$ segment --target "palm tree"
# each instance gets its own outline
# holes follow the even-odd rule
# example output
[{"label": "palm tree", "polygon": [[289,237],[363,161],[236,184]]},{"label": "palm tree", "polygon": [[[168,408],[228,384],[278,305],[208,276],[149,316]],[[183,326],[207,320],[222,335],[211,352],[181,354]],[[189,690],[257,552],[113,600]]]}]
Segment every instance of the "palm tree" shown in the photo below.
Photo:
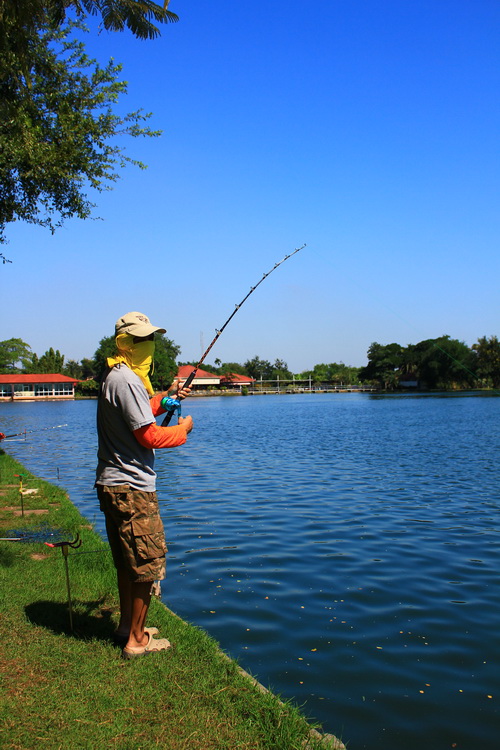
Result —
[{"label": "palm tree", "polygon": [[3,0],[0,4],[0,27],[10,27],[9,31],[11,35],[17,33],[23,36],[41,25],[49,24],[59,26],[65,19],[67,11],[72,10],[82,19],[89,15],[101,15],[104,28],[113,31],[122,31],[127,26],[136,37],[143,39],[152,39],[160,35],[160,30],[154,23],[178,22],[179,17],[168,9],[169,0],[160,5],[150,0],[22,0]]}]

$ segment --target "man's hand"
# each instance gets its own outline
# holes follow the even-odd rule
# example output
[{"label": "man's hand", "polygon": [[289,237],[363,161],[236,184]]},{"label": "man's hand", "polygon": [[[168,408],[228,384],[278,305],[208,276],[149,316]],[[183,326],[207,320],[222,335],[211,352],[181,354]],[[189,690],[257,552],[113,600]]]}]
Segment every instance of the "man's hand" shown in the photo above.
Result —
[{"label": "man's hand", "polygon": [[193,422],[192,417],[189,415],[185,417],[179,417],[178,420],[178,424],[184,426],[187,434],[190,433],[193,428]]},{"label": "man's hand", "polygon": [[190,395],[191,391],[191,387],[183,388],[183,383],[186,382],[179,379],[175,379],[172,385],[176,388],[176,392],[175,396],[178,400],[182,400]]}]

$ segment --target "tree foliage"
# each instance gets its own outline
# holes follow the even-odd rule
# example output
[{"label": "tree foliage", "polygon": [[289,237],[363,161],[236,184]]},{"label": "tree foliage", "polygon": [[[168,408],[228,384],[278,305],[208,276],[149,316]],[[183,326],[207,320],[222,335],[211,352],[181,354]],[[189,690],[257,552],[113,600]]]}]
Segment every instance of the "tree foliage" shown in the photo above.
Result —
[{"label": "tree foliage", "polygon": [[169,387],[173,380],[177,372],[177,368],[176,359],[180,352],[180,347],[163,334],[155,334],[155,343],[154,368],[150,378],[153,388],[162,391]]},{"label": "tree foliage", "polygon": [[300,379],[306,379],[310,377],[313,382],[318,385],[325,383],[350,384],[357,384],[359,381],[358,372],[359,374],[359,368],[348,366],[343,363],[334,363],[327,364],[323,363],[315,365],[313,369],[305,371],[300,374]]},{"label": "tree foliage", "polygon": [[64,361],[65,357],[61,354],[59,350],[54,350],[51,346],[40,358],[34,353],[29,364],[25,369],[26,372],[33,373],[64,373]]},{"label": "tree foliage", "polygon": [[287,379],[293,377],[288,368],[288,364],[278,357],[272,365],[270,361],[261,359],[257,355],[252,358],[246,361],[243,366],[246,374],[257,380],[268,380]]},{"label": "tree foliage", "polygon": [[0,342],[0,373],[15,373],[23,371],[17,366],[21,365],[21,368],[25,368],[29,363],[32,356],[31,347],[20,338],[11,338]]},{"label": "tree foliage", "polygon": [[14,37],[15,47],[18,54],[29,53],[29,36],[41,26],[58,27],[66,20],[69,10],[78,18],[83,19],[88,15],[100,15],[103,27],[110,31],[123,31],[126,27],[139,39],[153,39],[161,33],[156,23],[175,22],[179,20],[176,14],[168,10],[169,0],[160,5],[150,0],[2,0],[0,7],[0,34],[7,30]]},{"label": "tree foliage", "polygon": [[403,347],[396,343],[386,345],[382,345],[377,342],[373,342],[368,349],[368,364],[360,370],[359,377],[361,381],[375,382],[384,388],[391,388],[396,386],[399,380],[399,373],[403,364]]},{"label": "tree foliage", "polygon": [[469,387],[476,382],[476,364],[473,351],[463,342],[451,338],[448,334],[435,339],[428,339],[405,348],[398,344],[382,345],[376,342],[372,343],[368,350],[368,364],[360,370],[359,377],[362,382],[373,382],[386,389],[398,388],[402,378],[410,378],[429,388]]},{"label": "tree foliage", "polygon": [[496,388],[500,388],[500,342],[497,336],[488,337],[484,336],[477,340],[479,341],[472,347],[476,356],[476,364],[478,376],[484,380],[486,385]]},{"label": "tree foliage", "polygon": [[117,350],[116,349],[115,336],[106,336],[101,339],[92,359],[93,365],[93,376],[96,381],[100,381],[105,373],[107,366],[107,358],[115,355]]},{"label": "tree foliage", "polygon": [[219,361],[219,366],[217,369],[217,373],[221,375],[227,375],[233,373],[243,375],[248,375],[248,373],[243,365],[235,362],[227,362],[221,363],[220,360],[216,360],[216,365]]},{"label": "tree foliage", "polygon": [[0,200],[0,242],[5,242],[5,228],[9,222],[21,220],[54,230],[70,217],[89,218],[94,206],[85,192],[90,188],[100,191],[109,189],[118,176],[117,169],[129,163],[144,167],[141,163],[125,155],[123,146],[117,145],[116,136],[154,136],[160,134],[143,125],[149,116],[140,110],[121,116],[114,113],[114,107],[119,97],[127,92],[127,83],[117,80],[121,67],[110,61],[104,68],[86,55],[83,43],[71,37],[72,23],[55,29],[31,24],[32,30],[25,30],[26,43],[19,52],[18,28],[3,17],[0,27],[0,182],[2,189]]}]

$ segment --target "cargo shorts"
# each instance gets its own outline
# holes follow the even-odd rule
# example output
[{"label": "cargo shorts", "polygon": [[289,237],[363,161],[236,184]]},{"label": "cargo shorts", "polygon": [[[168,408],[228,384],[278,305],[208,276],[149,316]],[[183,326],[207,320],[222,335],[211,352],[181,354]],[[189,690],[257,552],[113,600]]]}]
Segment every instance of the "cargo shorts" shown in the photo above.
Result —
[{"label": "cargo shorts", "polygon": [[132,582],[151,582],[164,579],[166,567],[165,558],[167,550],[163,525],[159,512],[156,492],[140,491],[126,484],[116,486],[96,485],[101,511],[105,514],[106,529],[115,567],[120,570],[127,570]]}]

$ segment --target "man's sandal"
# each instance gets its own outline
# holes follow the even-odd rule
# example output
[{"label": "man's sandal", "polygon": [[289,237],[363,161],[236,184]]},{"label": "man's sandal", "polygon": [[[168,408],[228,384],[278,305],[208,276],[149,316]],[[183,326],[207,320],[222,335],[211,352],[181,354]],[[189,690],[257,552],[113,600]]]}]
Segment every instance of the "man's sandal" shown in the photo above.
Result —
[{"label": "man's sandal", "polygon": [[[127,644],[129,637],[129,633],[123,634],[116,630],[113,634],[113,640],[114,644],[118,646],[123,647]],[[144,632],[153,636],[159,633],[158,628],[154,627],[145,627]]]},{"label": "man's sandal", "polygon": [[122,652],[123,659],[131,659],[149,654],[155,652],[163,651],[168,649],[172,646],[168,639],[154,639],[151,633],[145,631],[148,637],[148,641],[145,646],[133,647],[125,647]]}]

